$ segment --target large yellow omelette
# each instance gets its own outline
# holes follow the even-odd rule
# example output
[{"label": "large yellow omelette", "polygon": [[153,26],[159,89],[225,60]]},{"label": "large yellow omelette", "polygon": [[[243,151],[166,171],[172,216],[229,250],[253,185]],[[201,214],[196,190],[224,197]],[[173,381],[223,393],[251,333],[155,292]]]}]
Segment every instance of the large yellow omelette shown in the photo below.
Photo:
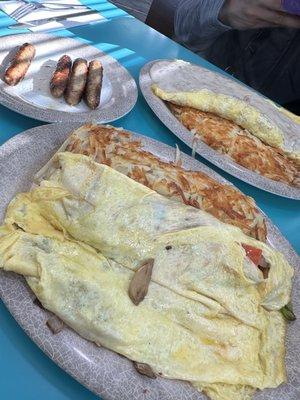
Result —
[{"label": "large yellow omelette", "polygon": [[[285,350],[284,342],[286,325],[279,310],[289,302],[293,272],[283,255],[267,245],[247,236],[238,228],[224,224],[205,212],[168,199],[107,166],[98,164],[83,155],[59,153],[52,168],[44,174],[44,180],[31,192],[17,195],[8,208],[4,224],[0,231],[0,268],[22,274],[45,308],[53,312],[82,336],[136,361],[150,365],[154,372],[168,378],[188,381],[215,400],[249,400],[255,390],[276,387],[286,381],[284,360]],[[149,258],[155,260],[147,297],[137,306],[128,297],[128,289],[135,270]],[[263,274],[246,255],[243,245],[249,245],[260,249],[270,268],[267,279]]]}]

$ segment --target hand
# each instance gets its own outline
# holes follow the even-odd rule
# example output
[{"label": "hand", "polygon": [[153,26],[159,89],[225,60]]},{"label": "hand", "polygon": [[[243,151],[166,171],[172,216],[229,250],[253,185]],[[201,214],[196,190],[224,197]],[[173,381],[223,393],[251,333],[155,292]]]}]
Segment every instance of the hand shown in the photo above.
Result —
[{"label": "hand", "polygon": [[226,0],[220,12],[219,17],[220,21],[226,25],[230,26],[235,29],[241,30],[274,27],[286,27],[300,29],[300,17],[286,13],[282,8],[281,0]]}]

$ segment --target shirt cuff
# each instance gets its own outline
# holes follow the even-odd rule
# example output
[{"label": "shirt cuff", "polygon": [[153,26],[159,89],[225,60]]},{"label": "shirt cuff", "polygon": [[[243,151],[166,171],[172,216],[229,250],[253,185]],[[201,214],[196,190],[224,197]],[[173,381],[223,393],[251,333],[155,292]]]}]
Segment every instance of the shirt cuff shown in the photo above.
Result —
[{"label": "shirt cuff", "polygon": [[221,22],[219,18],[220,11],[224,4],[226,0],[214,0],[209,6],[209,16],[208,20],[210,25],[215,27],[219,32],[223,32],[232,29],[229,25],[226,25]]}]

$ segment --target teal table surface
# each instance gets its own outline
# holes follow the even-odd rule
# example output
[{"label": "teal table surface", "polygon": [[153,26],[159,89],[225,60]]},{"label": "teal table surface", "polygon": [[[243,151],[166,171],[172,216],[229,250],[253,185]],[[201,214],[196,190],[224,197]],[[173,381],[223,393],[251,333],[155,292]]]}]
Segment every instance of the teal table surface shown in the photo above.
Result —
[{"label": "teal table surface", "polygon": [[[43,354],[41,350],[30,340],[10,315],[4,305],[0,301],[0,400],[34,400],[38,399],[49,400],[94,400],[98,398],[70,377]],[[104,22],[53,32],[53,34],[73,37],[95,46],[116,58],[122,65],[126,67],[138,82],[139,71],[144,64],[152,60],[162,58],[180,58],[206,67],[213,70],[219,70],[201,58],[150,28],[104,0],[88,0],[82,2],[99,11],[108,19]],[[255,188],[230,176],[199,157],[199,160],[208,165],[232,182],[245,193],[253,197],[261,208],[277,226],[298,252],[300,248],[300,202],[284,199]],[[190,155],[190,150],[173,135],[155,116],[147,105],[140,92],[137,104],[130,114],[114,123],[115,126],[121,126],[159,140],[173,146],[178,143],[181,150]],[[20,115],[0,105],[0,145],[20,132],[43,123]],[[0,36],[27,31],[13,31],[6,27],[15,22],[0,12]]]}]

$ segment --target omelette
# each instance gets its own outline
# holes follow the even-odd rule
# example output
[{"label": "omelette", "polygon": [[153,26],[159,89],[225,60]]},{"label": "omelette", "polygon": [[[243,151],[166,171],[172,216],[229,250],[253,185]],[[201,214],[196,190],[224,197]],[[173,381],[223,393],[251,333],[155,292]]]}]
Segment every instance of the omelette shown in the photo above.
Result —
[{"label": "omelette", "polygon": [[296,151],[286,151],[284,145],[284,135],[278,126],[257,109],[246,102],[235,97],[213,92],[207,89],[189,92],[171,92],[163,90],[159,85],[155,84],[151,87],[155,95],[164,100],[172,113],[193,135],[221,154],[225,154],[238,164],[267,178],[293,186],[300,187],[300,153]]},{"label": "omelette", "polygon": [[[187,381],[214,400],[250,400],[256,389],[273,388],[286,381],[284,360],[286,323],[279,310],[290,301],[293,271],[283,255],[262,242],[246,235],[237,227],[225,224],[206,212],[165,197],[106,165],[100,164],[83,155],[63,152],[57,154],[48,171],[44,171],[45,178],[31,192],[18,194],[9,205],[0,234],[0,268],[24,275],[29,285],[44,307],[54,313],[83,337],[125,356],[131,360],[148,365],[157,376]],[[135,273],[148,260],[153,260],[153,269],[146,296],[138,305],[134,304],[127,293]]]},{"label": "omelette", "polygon": [[[166,162],[150,152],[144,150],[140,141],[133,138],[129,132],[111,126],[93,125],[84,125],[73,132],[63,145],[60,151],[69,151],[75,153],[88,155],[98,162],[107,165],[164,196],[191,206],[202,209],[222,221],[239,227],[248,235],[260,240],[266,241],[267,232],[265,220],[262,214],[258,209],[253,199],[245,195],[230,185],[221,183],[201,171],[190,171],[180,166],[180,156],[172,163]],[[43,175],[43,170],[49,170],[51,162],[37,175],[37,180]]]}]

